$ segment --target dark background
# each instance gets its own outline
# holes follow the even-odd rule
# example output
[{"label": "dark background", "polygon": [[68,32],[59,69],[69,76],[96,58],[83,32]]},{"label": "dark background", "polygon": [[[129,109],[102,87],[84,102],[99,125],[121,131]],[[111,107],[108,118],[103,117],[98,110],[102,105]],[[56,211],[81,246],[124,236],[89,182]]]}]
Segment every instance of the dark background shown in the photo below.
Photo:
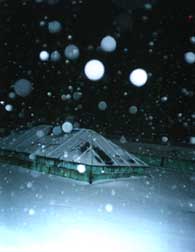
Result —
[{"label": "dark background", "polygon": [[[168,1],[164,0],[148,1],[141,0],[101,1],[96,0],[80,1],[61,0],[57,1],[45,0],[40,3],[33,1],[5,1],[0,1],[0,114],[0,124],[1,134],[7,133],[12,129],[42,123],[62,124],[65,120],[69,120],[77,126],[91,128],[107,135],[127,136],[133,140],[160,142],[163,135],[167,136],[171,143],[188,144],[191,136],[195,135],[195,98],[194,94],[195,76],[195,65],[187,64],[184,60],[184,53],[188,51],[195,51],[195,44],[190,43],[190,37],[195,35],[195,1]],[[94,83],[86,79],[83,72],[84,66],[87,61],[96,57],[105,63],[106,73],[102,80]],[[13,100],[8,97],[13,88],[14,81],[22,78],[29,79],[33,84],[33,92],[26,98],[17,97]],[[136,67],[141,67],[151,74],[149,80],[143,88],[135,88],[128,80],[129,73]],[[102,53],[98,48],[101,39],[108,34],[116,38],[118,45],[117,50],[111,54]],[[44,49],[50,51],[59,50],[62,56],[61,62],[56,63],[48,62],[44,63],[39,60],[39,52]],[[80,48],[81,55],[77,61],[67,63],[64,56],[64,48],[71,43],[75,44]],[[53,20],[62,22],[63,28],[59,34],[53,35],[48,33],[47,23]],[[72,94],[77,91],[82,92],[82,96],[80,100],[63,101],[60,97],[64,94]],[[101,101],[106,101],[109,108],[105,111],[100,111],[97,104]],[[129,107],[133,105],[137,106],[138,111],[135,115],[129,114]],[[6,104],[13,104],[13,111],[9,112],[4,109]],[[143,6],[147,3],[152,3],[152,10],[148,10]],[[160,100],[164,96],[168,97],[167,103]],[[41,27],[40,22],[45,20],[46,25]],[[67,39],[70,34],[73,39]],[[47,96],[50,91],[52,96]],[[187,92],[181,91],[185,88]]]}]

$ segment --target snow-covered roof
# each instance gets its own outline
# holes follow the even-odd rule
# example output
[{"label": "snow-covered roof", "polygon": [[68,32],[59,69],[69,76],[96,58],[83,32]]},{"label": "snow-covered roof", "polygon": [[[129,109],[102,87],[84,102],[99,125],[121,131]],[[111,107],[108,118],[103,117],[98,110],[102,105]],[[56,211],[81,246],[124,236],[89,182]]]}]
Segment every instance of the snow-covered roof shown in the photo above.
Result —
[{"label": "snow-covered roof", "polygon": [[42,125],[26,130],[19,131],[13,133],[7,137],[2,139],[0,148],[6,150],[27,153],[33,155],[56,159],[61,160],[68,162],[74,162],[88,165],[105,166],[147,166],[145,163],[132,154],[123,149],[101,135],[92,130],[86,129],[80,129],[74,130],[68,134],[63,133],[57,136],[52,133],[53,126],[49,125]]}]

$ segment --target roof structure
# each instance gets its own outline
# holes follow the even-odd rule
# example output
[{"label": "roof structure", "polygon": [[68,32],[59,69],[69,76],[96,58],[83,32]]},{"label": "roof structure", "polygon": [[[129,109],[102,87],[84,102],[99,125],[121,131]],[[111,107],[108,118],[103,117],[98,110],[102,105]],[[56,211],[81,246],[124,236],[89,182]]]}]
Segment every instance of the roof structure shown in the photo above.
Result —
[{"label": "roof structure", "polygon": [[49,125],[40,125],[30,129],[14,132],[7,137],[1,139],[1,144],[0,149],[6,150],[38,156],[60,160],[67,162],[72,162],[84,164],[88,165],[103,166],[115,166],[120,167],[129,166],[134,167],[147,166],[147,164],[142,161],[134,155],[129,153],[125,150],[115,144],[101,135],[92,130],[86,129],[74,129],[71,133],[67,134],[62,133],[56,136],[52,132],[53,126]]}]

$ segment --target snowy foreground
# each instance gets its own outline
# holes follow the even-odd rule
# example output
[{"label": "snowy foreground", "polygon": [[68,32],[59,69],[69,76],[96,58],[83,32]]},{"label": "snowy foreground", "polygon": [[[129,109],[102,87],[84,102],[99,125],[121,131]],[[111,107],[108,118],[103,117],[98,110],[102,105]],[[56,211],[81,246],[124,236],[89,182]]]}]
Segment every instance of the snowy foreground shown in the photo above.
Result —
[{"label": "snowy foreground", "polygon": [[195,179],[179,176],[173,173],[161,174],[154,172],[152,178],[131,178],[117,181],[101,182],[91,185],[62,178],[38,173],[15,167],[9,167],[1,165],[0,170],[0,252],[48,252],[52,251],[83,252],[120,252],[195,252]]}]

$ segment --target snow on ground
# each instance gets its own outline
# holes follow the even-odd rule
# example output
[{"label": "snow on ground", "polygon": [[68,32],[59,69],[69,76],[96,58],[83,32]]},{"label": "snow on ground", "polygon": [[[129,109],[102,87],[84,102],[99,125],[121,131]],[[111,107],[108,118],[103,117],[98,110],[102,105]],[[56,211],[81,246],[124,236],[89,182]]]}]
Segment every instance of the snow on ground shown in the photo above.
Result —
[{"label": "snow on ground", "polygon": [[113,181],[99,182],[92,185],[54,176],[42,174],[17,167],[1,165],[0,170],[0,252],[48,252],[52,251],[83,252],[94,251],[119,252],[194,252],[195,244],[195,181],[191,178],[169,172],[161,174],[154,170],[152,177],[148,178],[144,177],[123,179]]}]

